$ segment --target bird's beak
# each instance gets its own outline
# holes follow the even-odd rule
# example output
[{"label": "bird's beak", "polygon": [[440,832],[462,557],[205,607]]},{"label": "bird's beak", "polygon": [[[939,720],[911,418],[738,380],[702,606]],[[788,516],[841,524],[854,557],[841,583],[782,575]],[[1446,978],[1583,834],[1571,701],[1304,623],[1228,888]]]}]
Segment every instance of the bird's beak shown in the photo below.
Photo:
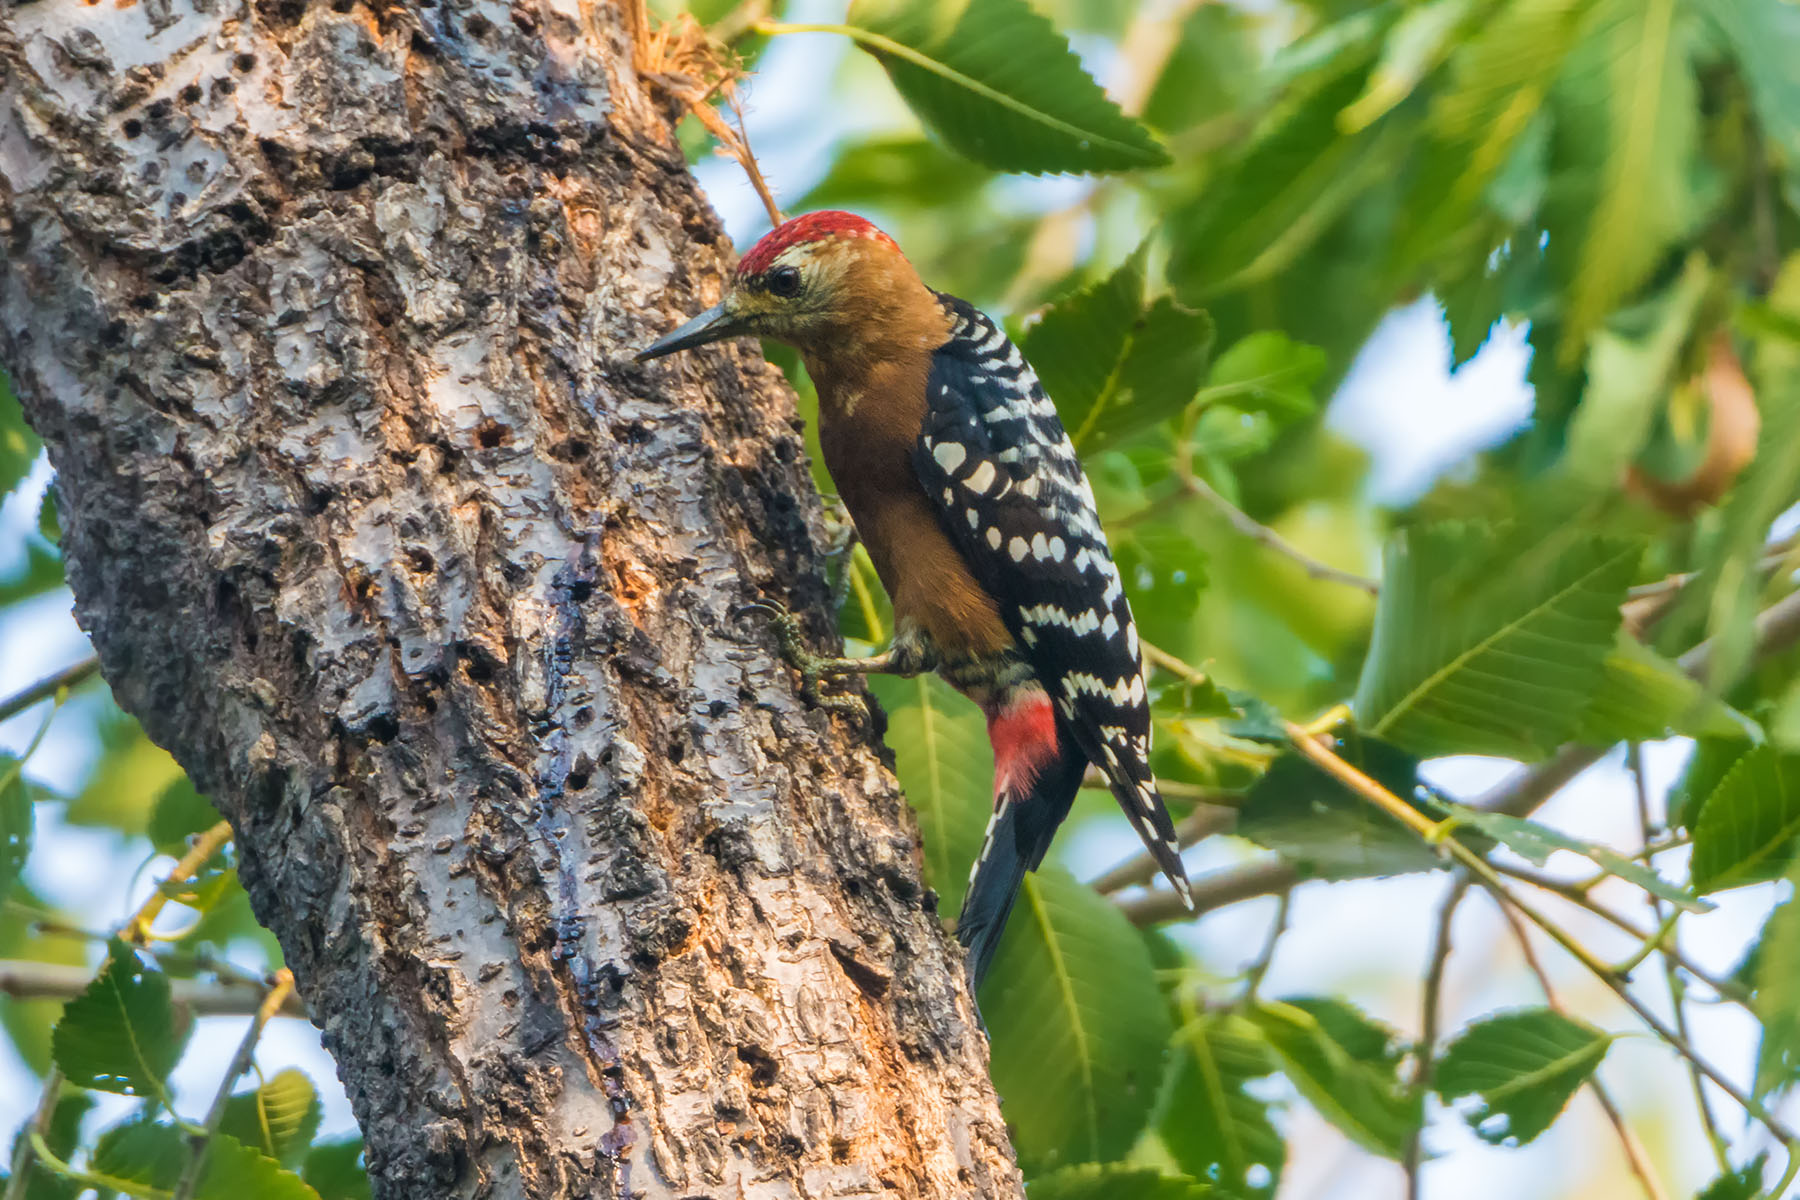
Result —
[{"label": "bird's beak", "polygon": [[639,351],[635,357],[636,361],[643,362],[681,351],[748,333],[747,322],[735,313],[728,311],[725,304],[721,303],[699,314],[668,334]]}]

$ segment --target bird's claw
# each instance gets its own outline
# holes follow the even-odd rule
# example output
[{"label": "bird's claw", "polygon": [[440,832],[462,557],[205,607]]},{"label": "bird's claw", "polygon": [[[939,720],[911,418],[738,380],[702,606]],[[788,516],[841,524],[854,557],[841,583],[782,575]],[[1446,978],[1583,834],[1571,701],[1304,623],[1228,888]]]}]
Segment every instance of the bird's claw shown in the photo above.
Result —
[{"label": "bird's claw", "polygon": [[799,621],[785,606],[773,601],[761,600],[740,605],[732,614],[739,618],[754,612],[766,614],[778,642],[783,660],[801,676],[800,695],[810,706],[859,718],[867,716],[867,706],[861,698],[853,696],[822,696],[819,686],[823,679],[848,672],[833,669],[841,665],[841,660],[815,654],[806,645]]}]

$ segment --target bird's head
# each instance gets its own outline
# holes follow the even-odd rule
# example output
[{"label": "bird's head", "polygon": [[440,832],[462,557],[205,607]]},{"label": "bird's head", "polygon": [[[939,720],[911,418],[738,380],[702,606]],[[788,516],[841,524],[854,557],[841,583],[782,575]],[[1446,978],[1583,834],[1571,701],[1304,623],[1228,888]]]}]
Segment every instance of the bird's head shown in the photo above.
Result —
[{"label": "bird's head", "polygon": [[819,211],[790,219],[763,236],[740,261],[722,301],[640,351],[636,359],[643,361],[737,336],[768,337],[808,351],[823,350],[903,323],[895,319],[930,295],[894,241],[867,220],[843,211]]}]

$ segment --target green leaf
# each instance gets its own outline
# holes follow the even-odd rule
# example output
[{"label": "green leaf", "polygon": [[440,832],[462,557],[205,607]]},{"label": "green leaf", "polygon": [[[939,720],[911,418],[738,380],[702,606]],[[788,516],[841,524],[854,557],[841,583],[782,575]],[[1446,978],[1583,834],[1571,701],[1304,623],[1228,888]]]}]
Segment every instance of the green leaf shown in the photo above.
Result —
[{"label": "green leaf", "polygon": [[1478,1102],[1465,1115],[1471,1127],[1489,1144],[1527,1144],[1551,1125],[1575,1091],[1595,1072],[1612,1042],[1611,1036],[1586,1024],[1545,1008],[1519,1010],[1487,1018],[1467,1027],[1444,1052],[1433,1068],[1433,1086],[1448,1104],[1470,1095]]},{"label": "green leaf", "polygon": [[1183,131],[1215,118],[1231,119],[1254,100],[1260,85],[1258,68],[1260,56],[1252,17],[1233,5],[1201,4],[1184,18],[1179,35],[1146,101],[1143,112],[1144,121],[1158,130]]},{"label": "green leaf", "polygon": [[1262,331],[1244,337],[1218,356],[1198,397],[1203,404],[1225,404],[1244,412],[1266,412],[1287,421],[1313,414],[1318,407],[1313,388],[1329,364],[1324,350],[1296,341],[1277,331]]},{"label": "green leaf", "polygon": [[286,1165],[293,1166],[302,1158],[318,1128],[322,1113],[322,1107],[316,1090],[310,1080],[298,1069],[288,1068],[274,1075],[257,1088],[233,1094],[227,1101],[219,1129],[246,1145]]},{"label": "green leaf", "polygon": [[78,996],[68,1002],[52,1036],[53,1059],[69,1081],[78,1086],[127,1095],[158,1096],[165,1094],[165,1080],[179,1058],[191,1029],[176,1032],[167,977],[123,942],[115,939],[110,943],[108,961],[98,977]]},{"label": "green leaf", "polygon": [[1213,1190],[1191,1178],[1164,1174],[1152,1169],[1129,1167],[1119,1164],[1089,1164],[1063,1169],[1032,1181],[1028,1192],[1029,1200],[1204,1200],[1215,1195]]},{"label": "green leaf", "polygon": [[[1568,292],[1562,336],[1564,361],[1576,356],[1613,308],[1647,279],[1669,247],[1689,228],[1696,214],[1691,179],[1697,147],[1698,90],[1689,58],[1689,35],[1677,0],[1602,0],[1598,29],[1587,39],[1561,83],[1557,101],[1559,160],[1572,168],[1599,169],[1592,187],[1568,187],[1556,207],[1578,231],[1576,252],[1564,266]],[[1549,251],[1559,257],[1555,237]]]},{"label": "green leaf", "polygon": [[[1233,832],[1277,852],[1307,878],[1340,879],[1388,875],[1436,869],[1444,864],[1436,851],[1390,816],[1378,810],[1297,753],[1288,752],[1277,758],[1246,794]],[[1389,745],[1366,738],[1339,745],[1339,753],[1402,798],[1411,797],[1417,788],[1417,759]]]},{"label": "green leaf", "polygon": [[1284,1073],[1319,1114],[1367,1150],[1396,1160],[1404,1155],[1409,1137],[1420,1127],[1422,1112],[1419,1095],[1398,1079],[1401,1051],[1394,1034],[1342,1001],[1320,998],[1304,998],[1256,1004],[1247,1012],[1281,1062]]},{"label": "green leaf", "polygon": [[[81,1123],[95,1103],[90,1093],[69,1091],[57,1100],[49,1125],[44,1134],[44,1142],[56,1156],[66,1162],[72,1157],[79,1142]],[[34,1162],[25,1181],[22,1200],[74,1200],[84,1192],[80,1184],[54,1173],[39,1162]],[[7,1162],[15,1162],[19,1146],[26,1139],[29,1123],[15,1136]]]},{"label": "green leaf", "polygon": [[1118,1159],[1130,1148],[1150,1119],[1171,1035],[1169,1016],[1144,943],[1116,906],[1053,866],[1027,877],[979,1002],[991,1035],[991,1071],[1015,1134],[1014,1145],[1023,1168],[1032,1175],[1070,1164]]},{"label": "green leaf", "polygon": [[[1760,1097],[1800,1082],[1800,904],[1793,892],[1770,914],[1754,948],[1752,1010],[1761,1023],[1761,1037],[1753,1091]],[[1800,872],[1790,868],[1788,873],[1790,885],[1800,881]]]},{"label": "green leaf", "polygon": [[1577,733],[1620,628],[1619,610],[1642,550],[1638,542],[1582,535],[1511,551],[1477,527],[1449,524],[1399,531],[1389,543],[1373,638],[1356,695],[1355,708],[1362,728],[1422,757],[1460,753],[1486,754],[1530,760],[1540,758]]},{"label": "green leaf", "polygon": [[1743,738],[1756,729],[1753,722],[1720,700],[1676,664],[1621,630],[1615,650],[1604,661],[1602,677],[1574,739],[1592,745],[1608,745],[1621,740],[1649,741],[1677,735],[1707,738]]},{"label": "green leaf", "polygon": [[30,851],[33,826],[34,805],[22,775],[23,762],[12,755],[0,753],[0,903],[8,897],[19,877]]},{"label": "green leaf", "polygon": [[1468,219],[1539,114],[1595,0],[1515,0],[1501,8],[1454,51],[1449,64],[1450,81],[1432,101],[1423,165],[1410,189],[1398,227],[1404,234],[1400,258],[1409,262],[1439,254],[1446,243],[1477,227]]},{"label": "green leaf", "polygon": [[1582,486],[1593,490],[1617,487],[1627,466],[1636,458],[1648,440],[1655,417],[1665,408],[1670,378],[1712,275],[1702,259],[1695,255],[1678,281],[1654,304],[1655,322],[1639,336],[1630,336],[1613,327],[1597,330],[1589,340],[1587,379],[1580,406],[1569,424],[1563,468]]},{"label": "green leaf", "polygon": [[371,1200],[371,1187],[367,1173],[362,1164],[363,1141],[360,1135],[346,1138],[316,1142],[307,1153],[303,1174],[305,1181],[317,1191],[322,1200]]},{"label": "green leaf", "polygon": [[25,421],[23,412],[13,392],[9,378],[4,371],[0,371],[0,501],[4,499],[29,473],[41,450],[41,444]]},{"label": "green leaf", "polygon": [[287,1170],[274,1160],[224,1134],[215,1134],[210,1141],[195,1200],[242,1200],[246,1197],[255,1197],[259,1200],[320,1200],[319,1194],[297,1174]]},{"label": "green leaf", "polygon": [[1216,1181],[1231,1195],[1257,1200],[1275,1195],[1285,1161],[1285,1141],[1270,1120],[1268,1103],[1245,1090],[1250,1081],[1271,1074],[1277,1065],[1257,1026],[1239,1015],[1210,1013],[1201,1015],[1176,1035],[1173,1064],[1164,1097],[1158,1131],[1164,1147],[1183,1172],[1196,1178]]},{"label": "green leaf", "polygon": [[1168,157],[1146,128],[1122,113],[1085,71],[1060,32],[1022,0],[854,0],[844,31],[878,59],[912,109],[960,153],[999,170],[1041,173],[1117,170],[1166,164]]},{"label": "green leaf", "polygon": [[[56,910],[35,897],[27,885],[17,885],[10,899],[19,907],[19,917],[0,921],[0,959],[23,959],[80,968],[87,964],[88,941],[83,936],[72,936],[61,931],[79,920],[75,915]],[[35,1075],[43,1076],[51,1066],[51,1032],[61,1014],[64,1002],[54,998],[30,999],[0,996],[0,1020],[20,1057]],[[39,920],[55,922],[51,930],[40,927]]]},{"label": "green leaf", "polygon": [[1746,739],[1699,738],[1696,742],[1693,752],[1667,801],[1671,825],[1691,830],[1708,799],[1739,759],[1751,749],[1752,743]]},{"label": "green leaf", "polygon": [[156,799],[148,824],[148,836],[159,853],[179,858],[186,851],[189,838],[210,829],[223,818],[206,797],[198,793],[184,773],[180,778],[168,785]]},{"label": "green leaf", "polygon": [[1430,0],[1407,11],[1388,31],[1380,57],[1360,96],[1338,114],[1336,125],[1344,133],[1353,133],[1368,127],[1407,98],[1422,81],[1448,55],[1457,34],[1475,8],[1475,0]]},{"label": "green leaf", "polygon": [[1766,1150],[1735,1171],[1729,1171],[1717,1177],[1698,1193],[1695,1200],[1758,1200],[1762,1195],[1762,1181],[1764,1169],[1768,1156]]},{"label": "green leaf", "polygon": [[167,1192],[175,1187],[189,1159],[189,1144],[181,1131],[169,1124],[142,1117],[135,1117],[105,1130],[97,1139],[90,1157],[89,1170],[124,1185]]},{"label": "green leaf", "polygon": [[894,752],[897,776],[920,825],[927,883],[938,892],[941,911],[947,915],[959,911],[970,870],[981,845],[992,811],[992,756],[981,712],[933,674],[906,679],[874,676],[869,682],[888,714],[887,743]]},{"label": "green leaf", "polygon": [[1753,748],[1736,762],[1705,802],[1693,827],[1692,877],[1695,890],[1703,894],[1775,879],[1786,868],[1796,835],[1800,835],[1800,756],[1780,754],[1766,745]]},{"label": "green leaf", "polygon": [[1733,53],[1749,91],[1764,137],[1777,149],[1793,187],[1800,188],[1800,75],[1793,67],[1800,59],[1800,8],[1790,0],[1701,0],[1699,8],[1717,25]]},{"label": "green leaf", "polygon": [[1452,803],[1442,805],[1462,825],[1473,827],[1536,865],[1543,866],[1555,851],[1567,851],[1583,856],[1607,873],[1619,877],[1687,912],[1710,912],[1715,906],[1697,898],[1687,890],[1666,880],[1653,870],[1604,846],[1571,837],[1553,828],[1525,819]]}]

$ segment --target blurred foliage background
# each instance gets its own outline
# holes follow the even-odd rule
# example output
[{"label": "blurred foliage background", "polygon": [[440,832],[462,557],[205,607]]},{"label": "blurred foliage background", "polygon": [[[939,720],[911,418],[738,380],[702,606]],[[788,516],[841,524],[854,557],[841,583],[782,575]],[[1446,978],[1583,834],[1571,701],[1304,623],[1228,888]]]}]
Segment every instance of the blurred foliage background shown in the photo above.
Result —
[{"label": "blurred foliage background", "polygon": [[[1800,555],[1800,6],[1792,0],[1144,0],[701,0],[656,4],[645,62],[675,95],[718,107],[683,124],[683,141],[741,243],[767,228],[740,163],[713,157],[740,122],[783,209],[852,208],[889,229],[928,280],[1004,318],[1043,377],[1087,463],[1154,667],[1160,771],[1181,821],[1202,912],[1190,918],[1158,886],[1104,792],[1085,793],[1050,865],[1029,883],[982,1001],[1014,1140],[1034,1197],[1750,1197],[1788,1194],[1800,1159],[1800,909],[1790,904],[1800,809]],[[9,394],[0,396],[0,697],[0,745],[0,1019],[13,1046],[9,1123],[30,1121],[47,1071],[68,1077],[7,1200],[100,1190],[357,1194],[356,1145],[328,1066],[287,1011],[276,948],[254,926],[203,801],[86,676],[68,623],[46,470]],[[992,769],[979,714],[934,680],[878,681],[889,741],[922,830],[927,872],[950,916],[987,817]],[[889,615],[864,556],[841,562],[846,638],[878,645]],[[220,1129],[204,1159],[186,1156],[170,1113]],[[122,1027],[160,1048],[154,1064],[109,1061]],[[1377,464],[1444,457],[1445,439],[1467,451],[1400,480]],[[259,1006],[271,1015],[248,1061],[231,1052]],[[770,346],[809,408],[811,391],[793,358]],[[184,1041],[191,1020],[241,1032]]]}]

